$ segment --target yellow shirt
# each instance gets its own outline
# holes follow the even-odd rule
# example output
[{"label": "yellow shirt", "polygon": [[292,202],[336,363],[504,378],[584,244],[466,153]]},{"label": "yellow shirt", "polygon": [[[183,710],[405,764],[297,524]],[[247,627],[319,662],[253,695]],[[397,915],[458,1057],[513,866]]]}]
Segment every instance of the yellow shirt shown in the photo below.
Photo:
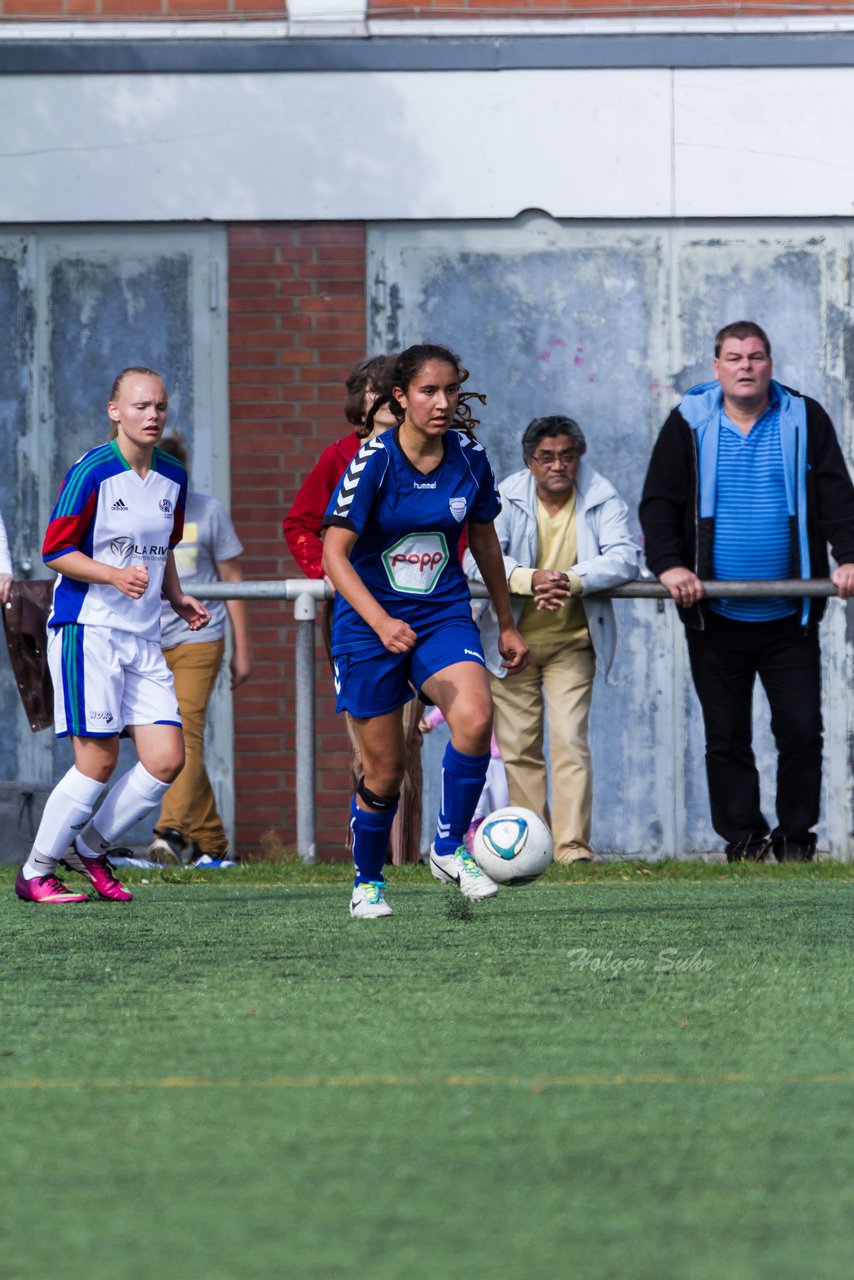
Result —
[{"label": "yellow shirt", "polygon": [[557,611],[537,610],[532,600],[524,604],[518,628],[527,643],[548,644],[561,643],[570,648],[585,648],[591,646],[585,611],[580,599],[583,589],[582,580],[569,568],[577,563],[576,492],[574,488],[569,501],[553,515],[538,498],[537,505],[538,551],[536,567],[517,567],[511,574],[508,585],[515,594],[533,595],[532,577],[535,569],[557,570],[568,573],[573,594],[571,599]]}]

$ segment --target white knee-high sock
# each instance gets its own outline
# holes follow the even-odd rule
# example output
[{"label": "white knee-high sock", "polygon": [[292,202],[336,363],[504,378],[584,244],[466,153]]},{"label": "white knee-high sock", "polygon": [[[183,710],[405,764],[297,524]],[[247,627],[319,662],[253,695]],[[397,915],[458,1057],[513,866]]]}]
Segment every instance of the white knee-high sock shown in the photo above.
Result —
[{"label": "white knee-high sock", "polygon": [[58,860],[63,857],[76,832],[81,830],[91,817],[93,808],[104,788],[104,783],[88,777],[72,767],[55,787],[47,801],[31,853],[23,868],[24,878],[32,879],[52,872]]},{"label": "white knee-high sock", "polygon": [[103,855],[122,833],[142,817],[161,800],[171,783],[161,781],[154,777],[139,762],[121,777],[110,791],[97,814],[77,837],[77,850],[83,856],[95,857]]}]

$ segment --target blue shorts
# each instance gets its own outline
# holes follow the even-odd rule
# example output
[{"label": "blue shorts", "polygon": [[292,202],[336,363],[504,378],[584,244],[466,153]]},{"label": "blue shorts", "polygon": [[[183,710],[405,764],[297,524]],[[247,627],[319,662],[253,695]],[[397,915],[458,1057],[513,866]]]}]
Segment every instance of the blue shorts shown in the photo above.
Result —
[{"label": "blue shorts", "polygon": [[455,663],[470,661],[486,667],[478,630],[473,622],[459,620],[437,629],[418,642],[413,650],[403,654],[384,653],[365,656],[341,654],[333,658],[337,712],[348,711],[354,718],[363,719],[383,715],[395,710],[410,701],[432,675]]}]

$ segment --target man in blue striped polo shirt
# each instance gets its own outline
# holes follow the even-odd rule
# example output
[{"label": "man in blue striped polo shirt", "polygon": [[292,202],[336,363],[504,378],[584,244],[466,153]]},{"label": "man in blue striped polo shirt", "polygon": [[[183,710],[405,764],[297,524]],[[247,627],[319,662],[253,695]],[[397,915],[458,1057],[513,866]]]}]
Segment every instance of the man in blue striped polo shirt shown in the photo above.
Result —
[{"label": "man in blue striped polo shirt", "polygon": [[[854,594],[854,490],[832,423],[819,403],[773,380],[770,342],[758,324],[743,320],[722,328],[715,339],[714,381],[691,389],[668,418],[653,451],[640,508],[648,564],[681,608],[695,687],[702,707],[706,737],[706,760],[713,828],[725,839],[728,859],[761,859],[772,851],[779,860],[809,860],[814,856],[820,799],[823,738],[818,627],[825,601],[796,598],[704,600],[703,581],[828,577],[828,543],[837,563],[831,576],[841,598]],[[760,809],[759,779],[752,748],[752,692],[757,674],[766,690],[777,751],[777,826],[771,831]]]}]

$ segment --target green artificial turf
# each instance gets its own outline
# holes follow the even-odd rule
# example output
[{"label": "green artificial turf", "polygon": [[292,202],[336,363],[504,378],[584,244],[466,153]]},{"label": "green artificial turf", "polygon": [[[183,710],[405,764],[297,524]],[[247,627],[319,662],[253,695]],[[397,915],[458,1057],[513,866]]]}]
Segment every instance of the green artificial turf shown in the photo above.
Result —
[{"label": "green artificial turf", "polygon": [[854,1034],[851,1017],[852,869],[841,865],[732,867],[684,863],[556,868],[540,883],[466,910],[421,867],[389,872],[393,919],[370,923],[349,920],[347,869],[257,865],[224,872],[129,873],[135,902],[49,908],[17,902],[10,869],[0,872],[2,1031],[0,1049],[0,1162],[8,1206],[0,1227],[2,1280],[238,1280],[273,1277],[466,1280],[567,1276],[588,1280],[819,1280],[850,1276],[854,1201]]}]

